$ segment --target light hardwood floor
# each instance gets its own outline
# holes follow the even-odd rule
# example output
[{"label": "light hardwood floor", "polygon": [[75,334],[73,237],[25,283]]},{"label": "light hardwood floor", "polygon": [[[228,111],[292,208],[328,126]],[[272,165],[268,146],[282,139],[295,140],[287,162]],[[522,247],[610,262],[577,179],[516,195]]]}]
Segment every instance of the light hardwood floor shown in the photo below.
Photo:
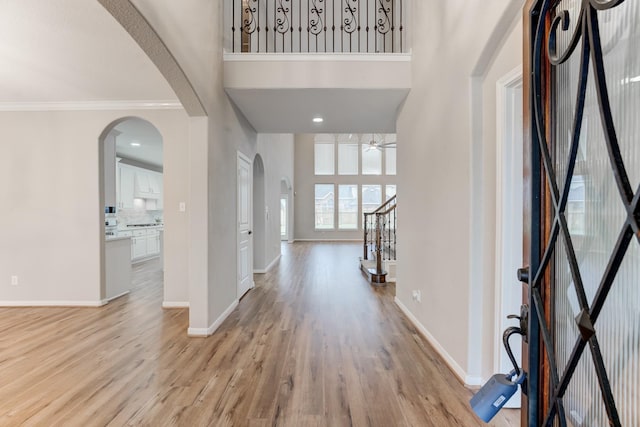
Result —
[{"label": "light hardwood floor", "polygon": [[[394,285],[378,288],[369,285],[358,270],[359,244],[284,244],[282,260],[270,273],[256,276],[256,288],[250,291],[214,335],[208,338],[187,338],[188,314],[186,309],[162,310],[162,275],[155,260],[134,267],[134,287],[131,294],[100,308],[0,308],[0,425],[87,426],[120,425],[243,426],[469,426],[482,425],[468,407],[469,393],[393,303]],[[499,414],[492,426],[518,425],[518,410]]]}]

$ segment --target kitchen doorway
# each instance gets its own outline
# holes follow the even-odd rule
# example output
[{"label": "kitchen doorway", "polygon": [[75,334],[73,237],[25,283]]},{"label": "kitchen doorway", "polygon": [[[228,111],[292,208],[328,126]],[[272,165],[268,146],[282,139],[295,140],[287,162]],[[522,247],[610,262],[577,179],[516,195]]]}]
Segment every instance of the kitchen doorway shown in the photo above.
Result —
[{"label": "kitchen doorway", "polygon": [[104,130],[99,139],[99,166],[101,255],[101,299],[104,304],[131,293],[133,266],[150,261],[149,265],[157,271],[155,277],[160,277],[158,281],[163,282],[164,258],[164,219],[163,139],[158,129],[149,121],[136,117],[123,117],[112,122]]}]

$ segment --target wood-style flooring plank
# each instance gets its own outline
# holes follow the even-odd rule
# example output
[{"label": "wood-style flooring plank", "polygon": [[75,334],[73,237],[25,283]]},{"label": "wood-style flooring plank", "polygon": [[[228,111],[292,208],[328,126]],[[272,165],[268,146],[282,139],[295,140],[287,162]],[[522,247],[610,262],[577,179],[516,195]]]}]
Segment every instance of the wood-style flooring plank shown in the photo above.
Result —
[{"label": "wood-style flooring plank", "polygon": [[[256,287],[241,300],[239,306],[210,338],[188,338],[188,309],[162,310],[162,273],[154,260],[134,265],[132,293],[99,308],[0,308],[0,425],[5,426],[113,426],[136,425],[165,426],[323,426],[483,426],[467,405],[471,396],[393,302],[395,286],[372,287],[357,269],[360,245],[336,243],[284,243],[282,259],[269,273],[255,276]],[[491,426],[519,426],[519,411],[501,412]]]}]

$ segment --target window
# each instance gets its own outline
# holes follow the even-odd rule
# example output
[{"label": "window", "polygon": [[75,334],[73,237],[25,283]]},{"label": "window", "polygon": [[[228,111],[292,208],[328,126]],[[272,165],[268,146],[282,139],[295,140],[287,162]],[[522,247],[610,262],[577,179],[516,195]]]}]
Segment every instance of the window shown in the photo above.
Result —
[{"label": "window", "polygon": [[396,175],[396,147],[386,147],[385,150],[385,175]]},{"label": "window", "polygon": [[335,161],[334,156],[335,146],[334,142],[319,142],[320,136],[317,136],[314,148],[314,157],[315,175],[334,175],[335,171]]},{"label": "window", "polygon": [[339,229],[358,229],[358,185],[339,185],[338,223]]},{"label": "window", "polygon": [[338,145],[338,175],[358,175],[358,154],[359,152],[357,143],[339,142]]},{"label": "window", "polygon": [[362,175],[382,175],[382,153],[380,149],[375,147],[370,144],[374,136],[370,134],[365,134],[362,138]]},{"label": "window", "polygon": [[362,185],[362,209],[363,213],[372,212],[382,204],[382,200],[381,185]]},{"label": "window", "polygon": [[334,229],[334,219],[335,201],[334,192],[335,194],[334,184],[315,184],[315,229]]},{"label": "window", "polygon": [[316,176],[315,183],[314,204],[315,230],[352,231],[363,229],[362,214],[372,212],[396,194],[395,176],[396,172],[396,147],[392,146],[396,140],[396,134],[345,134],[315,134],[313,139],[314,149],[314,171]]},{"label": "window", "polygon": [[386,185],[385,193],[386,199],[385,197],[385,201],[390,199],[394,196],[396,195],[396,185]]}]

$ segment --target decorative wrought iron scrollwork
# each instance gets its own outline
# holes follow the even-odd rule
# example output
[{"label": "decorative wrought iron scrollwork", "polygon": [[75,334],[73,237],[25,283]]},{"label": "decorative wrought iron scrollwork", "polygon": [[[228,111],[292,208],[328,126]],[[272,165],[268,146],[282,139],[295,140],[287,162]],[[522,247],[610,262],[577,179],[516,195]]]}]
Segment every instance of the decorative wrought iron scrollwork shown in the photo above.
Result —
[{"label": "decorative wrought iron scrollwork", "polygon": [[312,5],[309,12],[309,32],[314,35],[319,35],[323,31],[324,27],[322,15],[325,9],[322,6],[324,0],[312,0]]},{"label": "decorative wrought iron scrollwork", "polygon": [[[376,28],[378,33],[383,34],[387,34],[392,28],[392,24],[390,15],[391,13],[391,4],[392,0],[378,0],[379,4],[378,8],[378,12],[383,15],[377,19],[377,23]],[[384,4],[387,3],[387,5]]]},{"label": "decorative wrought iron scrollwork", "polygon": [[232,43],[227,48],[234,52],[358,52],[402,52],[404,44],[403,7],[404,0],[229,0],[232,4],[230,35],[227,39]]},{"label": "decorative wrought iron scrollwork", "polygon": [[343,21],[343,29],[346,33],[351,34],[355,32],[358,28],[358,23],[356,14],[358,9],[357,10],[357,6],[358,0],[345,0],[345,4],[344,11],[347,15]]},{"label": "decorative wrought iron scrollwork", "polygon": [[[256,16],[258,12],[258,0],[247,0],[246,4],[243,10],[242,22],[241,31],[247,34],[253,34],[257,29],[257,20]],[[255,5],[251,5],[252,2]]]},{"label": "decorative wrought iron scrollwork", "polygon": [[[276,12],[275,29],[278,33],[283,34],[287,33],[291,28],[289,19],[288,14],[290,11],[289,4],[290,0],[278,0],[278,4]],[[283,4],[287,2],[287,5]]]},{"label": "decorative wrought iron scrollwork", "polygon": [[[548,411],[539,425],[551,426],[558,416],[564,426],[565,409],[563,399],[580,360],[586,348],[590,351],[610,425],[620,425],[620,419],[598,342],[598,334],[578,337],[566,365],[558,367],[554,353],[552,327],[545,315],[545,304],[540,289],[551,262],[554,251],[564,250],[581,312],[592,325],[596,322],[613,284],[630,242],[639,226],[637,217],[629,213],[599,284],[596,295],[591,303],[587,298],[580,268],[565,215],[570,191],[570,184],[574,173],[584,113],[588,79],[593,78],[601,123],[610,164],[621,201],[628,212],[633,212],[638,199],[631,186],[619,144],[612,111],[604,64],[604,51],[601,38],[598,12],[618,7],[624,0],[583,0],[575,22],[576,26],[559,53],[559,31],[569,32],[572,16],[568,10],[560,10],[558,0],[542,0],[539,7],[534,30],[532,64],[532,97],[534,137],[542,163],[542,175],[546,180],[551,196],[551,228],[542,248],[544,252],[532,274],[533,278],[531,290],[536,316],[545,350],[544,355],[548,363],[551,393]],[[549,95],[548,67],[564,64],[580,46],[580,66],[570,144],[563,183],[563,188],[559,188],[554,161],[550,149],[548,130],[553,127],[547,116]],[[531,347],[531,357],[535,359],[536,347]],[[548,18],[552,20],[547,30]],[[557,245],[562,241],[562,248]]]}]

